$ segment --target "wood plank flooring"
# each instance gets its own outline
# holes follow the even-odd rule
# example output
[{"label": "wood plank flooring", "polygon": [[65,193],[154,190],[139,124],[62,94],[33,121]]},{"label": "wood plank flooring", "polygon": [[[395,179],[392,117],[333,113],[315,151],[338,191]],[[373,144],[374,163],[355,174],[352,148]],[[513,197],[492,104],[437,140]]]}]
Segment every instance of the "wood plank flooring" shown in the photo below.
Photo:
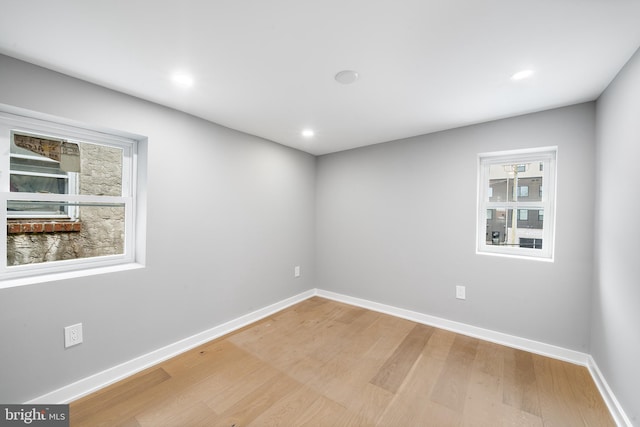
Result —
[{"label": "wood plank flooring", "polygon": [[233,333],[192,350],[70,404],[71,426],[222,426],[226,427],[267,426],[593,426],[603,427],[615,425],[586,368],[386,315],[320,298],[314,297]]}]

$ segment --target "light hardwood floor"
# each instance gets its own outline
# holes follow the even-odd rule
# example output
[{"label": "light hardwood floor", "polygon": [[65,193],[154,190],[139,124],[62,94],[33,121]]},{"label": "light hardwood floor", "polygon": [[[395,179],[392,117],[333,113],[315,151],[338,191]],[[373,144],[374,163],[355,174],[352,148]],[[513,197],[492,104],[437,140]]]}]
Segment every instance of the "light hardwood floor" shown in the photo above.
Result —
[{"label": "light hardwood floor", "polygon": [[615,425],[586,368],[348,305],[314,297],[233,333],[192,350],[72,403],[70,408],[71,426],[310,426],[610,426]]}]

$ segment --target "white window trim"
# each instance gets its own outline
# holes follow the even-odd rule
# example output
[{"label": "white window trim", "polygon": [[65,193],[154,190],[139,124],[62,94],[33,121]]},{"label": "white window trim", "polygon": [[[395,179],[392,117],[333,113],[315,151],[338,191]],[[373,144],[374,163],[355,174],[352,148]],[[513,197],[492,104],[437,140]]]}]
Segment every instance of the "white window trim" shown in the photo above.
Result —
[{"label": "white window trim", "polygon": [[[476,253],[481,254],[537,260],[553,262],[555,250],[555,233],[557,178],[557,147],[542,147],[540,148],[484,153],[478,154],[478,170],[476,244]],[[486,235],[487,209],[497,209],[495,208],[518,209],[544,209],[543,249],[534,249],[493,245],[486,245]],[[543,167],[542,173],[545,190],[541,202],[489,202],[489,166],[494,164],[536,162],[548,163],[548,167]]]},{"label": "white window trim", "polygon": [[[5,219],[0,227],[0,238],[2,242],[0,252],[0,289],[10,287],[61,279],[143,267],[145,260],[145,235],[146,221],[144,217],[146,205],[138,199],[138,174],[141,166],[144,177],[146,163],[139,164],[139,153],[140,145],[147,138],[122,132],[98,128],[90,129],[71,121],[0,104],[0,128],[2,132],[0,145],[8,144],[0,155],[0,207]],[[7,200],[44,200],[57,201],[84,203],[125,203],[125,238],[123,254],[13,266],[7,266],[6,242],[7,238]],[[120,147],[128,154],[123,156],[122,196],[96,196],[72,194],[45,194],[9,192],[9,175],[10,154],[8,148],[9,130],[62,138],[72,142],[85,142]]]}]

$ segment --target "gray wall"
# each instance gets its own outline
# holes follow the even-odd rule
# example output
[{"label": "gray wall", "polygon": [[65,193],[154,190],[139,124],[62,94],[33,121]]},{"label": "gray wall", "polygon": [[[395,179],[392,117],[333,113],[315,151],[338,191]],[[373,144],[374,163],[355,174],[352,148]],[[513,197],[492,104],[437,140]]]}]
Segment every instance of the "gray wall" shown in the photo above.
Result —
[{"label": "gray wall", "polygon": [[598,177],[596,219],[596,264],[593,297],[591,353],[625,411],[635,425],[640,425],[640,370],[638,366],[640,355],[640,231],[637,224],[640,211],[640,103],[640,51],[631,59],[597,102],[597,153]]},{"label": "gray wall", "polygon": [[[0,402],[20,403],[112,366],[314,287],[315,160],[313,156],[244,134],[162,107],[0,55],[0,103],[11,105],[97,125],[148,136],[148,188],[147,267],[139,270],[10,288],[0,290]],[[78,322],[84,323],[84,344],[67,350],[63,349],[63,327]],[[302,277],[296,280],[292,274],[295,265],[302,265]]]},{"label": "gray wall", "polygon": [[[321,288],[580,351],[589,351],[590,294],[592,281],[595,129],[595,104],[588,103],[575,106],[507,119],[319,157],[317,177],[317,285]],[[558,145],[558,173],[555,263],[476,254],[477,154],[484,152]],[[455,285],[467,285],[466,301],[455,299]]]}]

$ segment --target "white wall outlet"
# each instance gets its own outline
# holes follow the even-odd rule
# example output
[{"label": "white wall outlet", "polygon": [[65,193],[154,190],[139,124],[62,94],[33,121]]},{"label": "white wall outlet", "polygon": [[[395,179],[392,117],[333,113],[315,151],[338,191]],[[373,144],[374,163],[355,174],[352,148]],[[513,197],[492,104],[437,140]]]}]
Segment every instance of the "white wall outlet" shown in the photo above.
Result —
[{"label": "white wall outlet", "polygon": [[295,266],[294,269],[294,277],[298,278],[299,276],[300,278],[301,274],[300,266]]},{"label": "white wall outlet", "polygon": [[74,325],[68,326],[64,328],[65,340],[65,348],[67,348],[79,344],[83,343],[83,337],[82,322]]},{"label": "white wall outlet", "polygon": [[466,287],[464,286],[456,286],[456,298],[458,299],[465,300],[466,298]]}]

